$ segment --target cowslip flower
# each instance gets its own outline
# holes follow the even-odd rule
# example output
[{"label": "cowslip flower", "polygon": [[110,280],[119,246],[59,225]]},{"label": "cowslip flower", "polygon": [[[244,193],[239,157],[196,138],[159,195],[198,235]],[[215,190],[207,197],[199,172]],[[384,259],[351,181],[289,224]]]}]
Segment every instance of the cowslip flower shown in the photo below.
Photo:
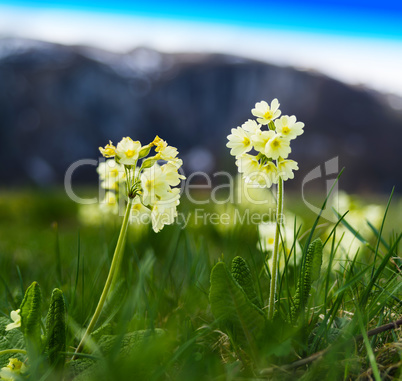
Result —
[{"label": "cowslip flower", "polygon": [[116,147],[111,143],[113,142],[109,141],[109,145],[108,143],[104,148],[100,147],[99,148],[99,149],[103,156],[107,158],[114,157],[116,154],[115,149],[116,151]]},{"label": "cowslip flower", "polygon": [[231,131],[231,133],[228,137],[229,142],[225,145],[229,148],[231,148],[231,153],[233,156],[237,156],[247,152],[252,149],[251,138],[250,134],[241,127],[237,127],[236,130],[234,127]]},{"label": "cowslip flower", "polygon": [[241,127],[242,128],[246,131],[252,134],[254,134],[258,132],[260,130],[261,126],[261,125],[256,122],[255,120],[250,119],[244,123],[243,124]]},{"label": "cowslip flower", "polygon": [[288,159],[286,160],[279,160],[278,165],[278,175],[284,180],[293,179],[294,175],[293,171],[299,169],[298,166],[297,162]]},{"label": "cowslip flower", "polygon": [[20,309],[16,309],[18,310],[12,311],[11,310],[10,317],[13,322],[8,324],[5,329],[7,331],[20,327],[21,327],[21,322]]},{"label": "cowslip flower", "polygon": [[[277,193],[277,211],[276,216],[281,216],[283,209],[283,197],[284,181],[294,177],[293,171],[297,170],[298,166],[296,162],[287,158],[291,152],[290,141],[303,133],[304,124],[296,121],[296,117],[285,115],[278,119],[281,115],[278,99],[273,99],[270,105],[266,101],[257,102],[251,112],[256,117],[255,121],[249,119],[240,127],[231,130],[231,134],[227,137],[229,141],[226,146],[231,148],[230,154],[236,157],[236,164],[246,183],[256,185],[262,188],[269,188],[273,184],[278,184]],[[275,225],[275,238],[273,244],[273,249],[270,286],[268,309],[268,318],[272,319],[274,314],[275,294],[276,290],[278,262],[280,225],[278,221]],[[264,131],[263,126],[268,126]]]},{"label": "cowslip flower", "polygon": [[171,224],[177,216],[177,212],[176,208],[179,203],[180,189],[174,188],[165,194],[163,198],[160,199],[154,203],[152,208],[151,215],[152,227],[155,232],[159,232],[163,227],[165,225]]},{"label": "cowslip flower", "polygon": [[18,380],[20,379],[19,375],[24,374],[27,370],[27,369],[23,362],[16,358],[10,358],[9,361],[8,365],[5,367],[1,368],[0,373],[0,379],[6,381],[11,381]]},{"label": "cowslip flower", "polygon": [[113,214],[117,215],[119,210],[118,209],[118,200],[115,193],[111,191],[107,191],[101,203],[100,204],[100,208],[104,214]]},{"label": "cowslip flower", "polygon": [[269,139],[265,145],[264,152],[266,156],[275,160],[279,158],[279,157],[286,158],[291,151],[290,144],[289,140],[282,137],[274,131],[268,131]]},{"label": "cowslip flower", "polygon": [[296,118],[294,115],[290,116],[283,115],[280,119],[275,120],[276,132],[281,135],[281,136],[290,140],[294,139],[299,135],[303,134],[304,123],[300,122],[296,122]]},{"label": "cowslip flower", "polygon": [[280,104],[279,103],[277,98],[273,99],[270,106],[266,101],[257,102],[254,109],[251,110],[252,114],[257,117],[257,122],[263,125],[270,124],[268,123],[277,118],[281,115],[281,111],[279,109]]},{"label": "cowslip flower", "polygon": [[153,142],[152,142],[155,146],[155,150],[158,154],[157,153],[157,157],[163,160],[167,160],[167,161],[175,159],[178,154],[178,150],[174,147],[170,146],[168,146],[167,142],[156,136]]},{"label": "cowslip flower", "polygon": [[141,176],[142,196],[142,200],[145,205],[149,205],[153,204],[160,199],[169,191],[170,187],[167,181],[166,176],[162,171],[159,165],[155,165],[147,170],[146,168]]},{"label": "cowslip flower", "polygon": [[[94,313],[83,336],[74,353],[72,360],[81,352],[99,317],[106,301],[106,297],[119,279],[119,269],[124,253],[124,248],[129,222],[143,222],[143,216],[151,216],[153,231],[158,232],[166,225],[172,224],[177,214],[177,208],[180,196],[180,189],[171,187],[179,184],[180,180],[185,180],[184,176],[177,173],[183,162],[177,158],[178,152],[177,148],[170,146],[163,140],[157,136],[152,142],[144,146],[138,141],[134,141],[128,137],[123,138],[114,149],[111,141],[105,148],[100,147],[100,151],[106,158],[114,157],[115,162],[123,166],[125,175],[121,182],[116,181],[117,189],[106,191],[106,201],[105,206],[116,205],[117,210],[120,204],[125,204],[125,211],[112,262],[106,282]],[[159,159],[167,161],[161,167],[158,163]],[[156,154],[149,156],[153,147]],[[98,172],[102,172],[102,168],[98,168]]]},{"label": "cowslip flower", "polygon": [[[186,178],[178,172],[183,163],[181,159],[177,157],[178,153],[177,148],[168,145],[166,141],[157,136],[152,142],[144,146],[138,141],[134,141],[128,137],[123,138],[117,145],[115,152],[115,158],[100,164],[98,168],[102,187],[108,190],[101,207],[106,212],[118,213],[121,197],[128,197],[132,200],[130,221],[139,220],[141,216],[151,215],[153,231],[157,232],[161,230],[164,225],[172,224],[177,214],[176,208],[179,203],[180,194],[179,189],[174,187]],[[112,145],[111,141],[105,148],[99,148],[102,154],[111,154],[108,147]],[[158,164],[158,160],[165,160],[163,165]],[[153,147],[155,151],[154,156],[150,152]]]},{"label": "cowslip flower", "polygon": [[[303,133],[304,123],[296,121],[296,117],[284,115],[279,118],[281,114],[278,100],[274,99],[270,105],[265,101],[257,102],[252,110],[252,114],[257,117],[257,120],[249,119],[239,127],[232,129],[226,145],[230,150],[231,155],[236,156],[236,163],[239,172],[243,174],[243,178],[247,183],[254,184],[261,187],[269,187],[273,184],[277,184],[280,180],[284,181],[294,178],[294,171],[299,169],[296,162],[287,158],[291,152],[290,142]],[[262,128],[267,125],[266,129]]]},{"label": "cowslip flower", "polygon": [[264,131],[258,130],[251,136],[252,139],[252,143],[254,147],[255,150],[261,153],[265,154],[265,149],[266,145],[272,136],[273,131]]},{"label": "cowslip flower", "polygon": [[127,165],[136,165],[141,147],[141,143],[138,141],[134,141],[129,137],[125,137],[118,143],[115,151],[119,163]]},{"label": "cowslip flower", "polygon": [[101,181],[101,187],[105,189],[117,190],[120,183],[125,180],[125,173],[124,166],[120,164],[116,163],[116,160],[110,159],[100,163],[97,169],[98,174]]}]

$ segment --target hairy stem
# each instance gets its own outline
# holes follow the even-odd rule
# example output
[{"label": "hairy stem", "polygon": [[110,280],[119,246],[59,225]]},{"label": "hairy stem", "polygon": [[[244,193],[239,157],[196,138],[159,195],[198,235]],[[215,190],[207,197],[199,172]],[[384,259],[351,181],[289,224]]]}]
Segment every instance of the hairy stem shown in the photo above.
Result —
[{"label": "hairy stem", "polygon": [[26,350],[20,349],[6,349],[8,350],[4,350],[0,351],[0,356],[10,354],[16,353],[17,354],[25,354],[27,353]]},{"label": "hairy stem", "polygon": [[270,290],[268,308],[268,319],[272,320],[274,312],[275,296],[276,291],[277,275],[277,269],[280,240],[280,227],[282,219],[283,209],[283,204],[284,190],[283,181],[280,177],[278,184],[277,199],[276,225],[274,244],[273,260],[272,264]]},{"label": "hairy stem", "polygon": [[112,285],[112,282],[114,278],[116,273],[118,272],[122,257],[124,253],[124,246],[125,240],[131,209],[133,199],[129,198],[119,236],[106,282],[97,306],[94,314],[71,360],[75,360],[76,356],[75,354],[79,353],[83,348],[86,340],[93,330],[100,315]]}]

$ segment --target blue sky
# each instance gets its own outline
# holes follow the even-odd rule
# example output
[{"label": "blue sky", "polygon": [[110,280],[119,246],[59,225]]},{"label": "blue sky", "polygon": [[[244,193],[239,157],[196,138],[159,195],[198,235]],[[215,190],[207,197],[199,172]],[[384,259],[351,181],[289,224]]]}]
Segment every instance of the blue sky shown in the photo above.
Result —
[{"label": "blue sky", "polygon": [[106,0],[11,0],[0,0],[0,4],[14,6],[91,11],[151,17],[229,24],[242,26],[323,33],[396,39],[402,39],[402,0],[390,0],[375,1],[371,0],[333,0],[325,1],[310,0],[300,1],[296,0],[278,1],[264,1],[260,0],[238,1],[221,0],[217,1],[205,0],[196,2],[172,0],[168,1],[156,0],[152,1]]},{"label": "blue sky", "polygon": [[[348,83],[365,85],[380,91],[402,96],[402,0],[337,0],[305,0],[269,1],[255,0],[241,1],[229,0],[179,1],[82,0],[0,0],[0,37],[5,36],[29,38],[65,44],[80,44],[89,45],[117,52],[126,52],[138,46],[145,46],[166,52],[208,52],[232,54],[281,65],[290,65],[304,70],[313,69]],[[395,107],[402,108],[402,101],[396,101]]]}]

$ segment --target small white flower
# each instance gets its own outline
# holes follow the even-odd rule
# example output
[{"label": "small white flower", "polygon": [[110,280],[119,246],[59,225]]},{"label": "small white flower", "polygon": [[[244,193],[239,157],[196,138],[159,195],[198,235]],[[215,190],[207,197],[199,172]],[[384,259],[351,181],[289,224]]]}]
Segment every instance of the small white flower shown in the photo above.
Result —
[{"label": "small white flower", "polygon": [[116,154],[115,149],[117,148],[111,143],[113,142],[109,141],[109,145],[108,143],[103,149],[103,147],[99,147],[99,149],[101,153],[103,156],[108,158],[110,157],[114,157]]},{"label": "small white flower", "polygon": [[261,166],[256,157],[252,155],[247,154],[243,154],[236,157],[236,166],[238,167],[238,171],[241,173],[250,174],[248,173],[258,172],[261,170]]},{"label": "small white flower", "polygon": [[231,148],[230,155],[237,156],[243,154],[250,151],[252,149],[251,138],[250,134],[241,127],[237,127],[236,130],[234,127],[231,131],[231,134],[227,136],[229,142],[225,145],[229,148]]},{"label": "small white flower", "polygon": [[245,181],[248,184],[252,185],[256,185],[261,188],[269,188],[272,184],[277,182],[277,171],[274,163],[270,162],[260,166],[259,171],[251,172],[253,173],[248,173],[244,175]]},{"label": "small white flower", "polygon": [[9,381],[19,380],[22,379],[18,376],[27,372],[27,369],[23,362],[16,358],[10,358],[9,361],[8,365],[5,367],[1,368],[0,373],[0,380]]},{"label": "small white flower", "polygon": [[104,199],[100,202],[100,209],[107,214],[118,214],[118,205],[117,198],[115,193],[110,191],[106,191]]},{"label": "small white flower", "polygon": [[277,184],[278,182],[278,170],[274,163],[272,161],[268,161],[267,163],[262,166],[262,171],[269,180],[269,182],[267,180],[267,187],[269,187],[273,184]]},{"label": "small white flower", "polygon": [[265,146],[264,152],[266,156],[275,160],[281,157],[285,159],[291,151],[290,145],[290,141],[277,134],[273,131],[269,131],[272,137],[268,141]]},{"label": "small white flower", "polygon": [[178,158],[175,158],[168,160],[168,163],[174,165],[177,169],[181,167],[183,164],[183,163],[182,159]]},{"label": "small white flower", "polygon": [[138,141],[134,141],[129,137],[125,137],[118,143],[115,151],[119,162],[126,165],[135,165],[137,161],[141,147],[141,143]]},{"label": "small white flower", "polygon": [[159,165],[156,164],[152,167],[144,170],[141,176],[141,185],[143,192],[142,198],[144,205],[151,205],[155,203],[155,202],[166,194],[169,191],[170,187],[165,174],[162,171]]},{"label": "small white flower", "polygon": [[117,190],[120,182],[123,182],[125,179],[125,175],[124,166],[119,164],[113,159],[109,159],[104,162],[101,162],[98,167],[97,170],[99,177],[102,181],[100,186],[105,189]]},{"label": "small white flower", "polygon": [[178,169],[175,165],[171,163],[168,163],[161,166],[161,170],[164,175],[167,182],[170,186],[175,186],[179,184],[181,179],[182,180],[186,179],[186,177],[178,173]]},{"label": "small white flower", "polygon": [[276,135],[274,131],[266,131],[256,130],[256,131],[252,136],[252,143],[256,151],[260,152],[264,154],[265,154],[265,147],[270,138],[271,138]]},{"label": "small white flower", "polygon": [[267,102],[263,101],[255,103],[255,108],[251,110],[252,114],[257,117],[257,122],[263,125],[267,125],[271,121],[277,118],[281,115],[281,111],[279,109],[279,105],[278,99],[274,98],[276,99],[272,100],[270,107]]},{"label": "small white flower", "polygon": [[165,197],[155,202],[152,208],[151,215],[152,227],[155,232],[158,232],[166,225],[172,224],[177,216],[177,211],[176,209],[179,204],[180,190],[179,188],[175,188],[165,194]]},{"label": "small white flower", "polygon": [[261,125],[256,122],[255,120],[250,119],[244,123],[242,123],[244,124],[240,127],[251,134],[254,134],[261,129]]},{"label": "small white flower", "polygon": [[155,151],[158,152],[158,158],[162,159],[167,161],[174,160],[178,154],[178,149],[172,146],[168,146],[167,142],[157,136],[156,136],[153,142],[155,146]]},{"label": "small white flower", "polygon": [[11,310],[10,317],[13,322],[8,324],[5,329],[7,331],[20,327],[21,327],[21,322],[20,309],[16,309],[18,310],[12,311]]},{"label": "small white flower", "polygon": [[268,223],[262,223],[258,225],[258,230],[260,240],[257,246],[259,249],[261,244],[261,250],[264,252],[273,251],[274,247],[276,228],[276,223],[272,222]]},{"label": "small white flower", "polygon": [[278,174],[277,173],[277,169],[274,163],[270,161],[264,164],[260,163],[254,155],[244,154],[237,157],[236,164],[240,173],[243,173],[243,177],[248,184],[252,185],[256,185],[259,187],[271,187],[272,183],[277,183]]},{"label": "small white flower", "polygon": [[285,181],[289,179],[293,179],[294,177],[293,171],[299,169],[298,166],[297,162],[289,159],[285,160],[280,160],[278,164],[278,172],[280,177]]},{"label": "small white flower", "polygon": [[300,122],[296,122],[296,117],[292,115],[293,116],[288,116],[284,115],[279,119],[275,120],[275,122],[276,132],[285,138],[291,140],[304,133],[303,132],[304,123]]}]

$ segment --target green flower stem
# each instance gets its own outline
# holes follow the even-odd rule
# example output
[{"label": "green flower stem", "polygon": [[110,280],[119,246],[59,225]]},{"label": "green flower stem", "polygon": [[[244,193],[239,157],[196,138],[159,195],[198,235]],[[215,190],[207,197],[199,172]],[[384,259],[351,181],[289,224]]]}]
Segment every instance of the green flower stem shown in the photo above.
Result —
[{"label": "green flower stem", "polygon": [[280,178],[278,183],[277,200],[276,226],[274,245],[273,260],[271,274],[270,292],[269,296],[268,313],[268,319],[272,320],[274,312],[275,297],[277,282],[277,268],[279,248],[280,242],[280,227],[283,211],[284,184],[282,178]]},{"label": "green flower stem", "polygon": [[27,353],[26,350],[20,349],[6,349],[8,350],[4,350],[0,351],[0,356],[10,354],[25,354]]},{"label": "green flower stem", "polygon": [[[127,230],[132,204],[132,198],[129,198],[128,201],[127,206],[122,225],[117,243],[109,272],[105,285],[100,298],[94,314],[74,354],[80,353],[83,348],[84,344],[86,340],[93,330],[100,315],[106,300],[116,273],[118,272],[124,252],[124,246]],[[76,356],[75,354],[71,360],[75,360]]]}]

